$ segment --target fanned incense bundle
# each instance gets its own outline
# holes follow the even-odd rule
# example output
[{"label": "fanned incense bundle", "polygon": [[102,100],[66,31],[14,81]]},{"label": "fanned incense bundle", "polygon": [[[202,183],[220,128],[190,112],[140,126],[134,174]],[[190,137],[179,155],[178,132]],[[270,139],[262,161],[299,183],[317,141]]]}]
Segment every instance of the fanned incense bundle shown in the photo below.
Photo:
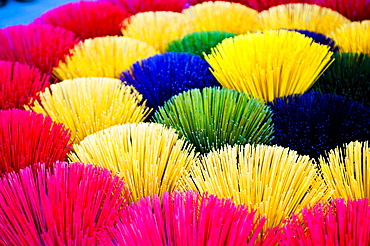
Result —
[{"label": "fanned incense bundle", "polygon": [[271,105],[273,112],[274,134],[273,143],[281,146],[288,147],[304,155],[309,155],[314,158],[318,157],[326,151],[348,142],[357,140],[362,141],[370,139],[370,109],[365,107],[361,104],[343,97],[332,94],[321,94],[317,92],[301,95],[292,96],[276,99]]},{"label": "fanned incense bundle", "polygon": [[78,143],[88,135],[118,124],[143,122],[150,112],[150,110],[142,100],[142,96],[135,91],[131,86],[124,86],[120,80],[108,78],[79,78],[72,80],[67,80],[51,86],[44,92],[40,94],[40,101],[36,101],[34,106],[28,108],[38,113],[42,113],[49,116],[56,122],[63,123],[70,129],[74,143]]},{"label": "fanned incense bundle", "polygon": [[71,48],[80,41],[74,33],[68,30],[50,25],[31,24],[29,25],[23,25],[11,26],[0,30],[0,60],[10,61],[24,63],[39,68],[43,73],[50,74],[53,67],[57,66],[59,61],[63,61]]},{"label": "fanned incense bundle", "polygon": [[95,164],[113,171],[114,173],[124,177],[129,189],[132,191],[131,201],[137,200],[148,195],[157,194],[178,189],[178,182],[195,161],[196,155],[193,148],[185,140],[179,139],[174,129],[169,129],[159,124],[149,123],[141,123],[139,124],[127,124],[114,126],[104,130],[88,136],[82,141],[78,145],[74,145],[74,153],[70,153],[70,159],[74,161],[78,161]]},{"label": "fanned incense bundle", "polygon": [[227,38],[236,36],[236,34],[220,31],[201,31],[199,32],[195,32],[187,35],[181,39],[174,40],[169,43],[166,49],[167,52],[182,52],[200,56],[204,60],[204,54],[209,55],[211,52],[211,48],[215,47],[218,44],[223,40]]},{"label": "fanned incense bundle", "polygon": [[369,55],[361,53],[337,53],[333,56],[335,60],[333,63],[319,78],[312,88],[314,90],[323,93],[331,93],[347,97],[349,99],[357,101],[368,107],[370,106],[370,59]]},{"label": "fanned incense bundle", "polygon": [[221,1],[214,2],[207,2],[190,7],[184,10],[183,13],[190,18],[195,28],[194,31],[224,31],[233,33],[238,34],[243,34],[258,29],[258,21],[257,19],[258,13],[256,10],[252,9],[240,4]]},{"label": "fanned incense bundle", "polygon": [[117,222],[123,206],[127,204],[129,193],[122,179],[118,177],[113,177],[109,171],[89,164],[57,162],[52,168],[46,168],[43,164],[35,165],[34,170],[31,166],[23,169],[18,173],[11,173],[0,179],[0,244],[5,245],[27,246],[32,245],[53,245],[58,246],[71,245],[88,246],[97,244],[95,236],[97,232],[106,227],[110,227]]},{"label": "fanned incense bundle", "polygon": [[327,35],[337,28],[344,24],[350,23],[350,20],[349,20],[340,14],[328,8],[321,7],[313,4],[303,4],[300,3],[296,4],[289,4],[276,6],[264,11],[260,12],[258,16],[259,23],[262,30],[267,30],[284,28],[291,29],[300,29],[307,30]]},{"label": "fanned incense bundle", "polygon": [[220,85],[209,70],[209,66],[207,62],[201,59],[199,56],[181,53],[164,53],[166,54],[157,55],[134,63],[130,70],[124,71],[121,76],[121,80],[126,84],[134,86],[138,92],[142,94],[147,101],[149,107],[156,109],[173,96],[185,91],[196,88],[201,88]]},{"label": "fanned incense bundle", "polygon": [[[223,0],[224,2],[228,2],[239,3],[251,8],[256,9],[254,10],[261,11],[266,10],[272,7],[279,5],[293,3],[310,3],[315,0],[267,0]],[[192,5],[210,1],[214,2],[217,0],[189,0],[189,3]]]},{"label": "fanned incense bundle", "polygon": [[[254,9],[257,10],[258,8],[258,2],[255,0],[225,0],[222,2],[227,2],[238,3]],[[194,5],[206,2],[214,2],[218,0],[188,0],[188,1],[190,5]]]},{"label": "fanned incense bundle", "polygon": [[259,98],[252,98],[249,94],[240,93],[234,90],[215,88],[204,88],[202,91],[195,89],[185,92],[173,97],[155,112],[154,119],[157,122],[172,127],[177,130],[180,136],[183,136],[196,147],[198,152],[206,153],[214,149],[217,149],[227,144],[231,145],[251,143],[271,143],[273,131],[272,118],[272,112],[269,107],[264,104],[264,101]]},{"label": "fanned incense bundle", "polygon": [[[135,204],[131,204],[123,214],[119,223],[114,227],[109,228],[106,232],[100,234],[99,238],[101,245],[116,245],[139,246],[154,245],[152,246],[175,245],[185,245],[189,246],[206,245],[218,246],[227,245],[256,245],[258,235],[261,231],[266,219],[256,215],[256,211],[249,211],[245,205],[236,205],[229,199],[220,199],[213,195],[204,194],[200,195],[194,191],[180,192],[175,192],[172,193],[164,192],[161,198],[156,195],[143,198]],[[113,241],[110,235],[114,235]]]},{"label": "fanned incense bundle", "polygon": [[188,1],[186,0],[165,0],[167,1],[159,0],[99,0],[102,1],[108,1],[114,3],[128,12],[132,14],[136,14],[141,12],[156,11],[166,11],[181,12],[184,8],[188,6]]},{"label": "fanned incense bundle", "polygon": [[284,246],[297,246],[301,245],[308,246],[326,246],[330,245],[343,246],[366,246],[370,245],[370,206],[368,198],[365,199],[353,200],[345,202],[344,199],[335,199],[329,204],[323,204],[319,203],[309,208],[304,208],[302,212],[303,219],[299,219],[298,215],[294,215],[292,219],[288,220],[286,225],[283,228],[282,239],[278,244]]},{"label": "fanned incense bundle", "polygon": [[44,74],[37,68],[15,62],[0,61],[0,109],[4,110],[14,108],[23,109],[23,105],[32,105],[34,101],[38,98],[37,93],[43,90],[50,85],[49,80],[51,76]]},{"label": "fanned incense bundle", "polygon": [[153,47],[141,41],[132,38],[113,36],[105,36],[92,39],[88,39],[75,46],[71,52],[71,56],[66,58],[65,62],[60,62],[58,67],[54,68],[53,72],[55,76],[63,80],[84,77],[104,77],[119,78],[120,73],[124,70],[129,68],[134,62],[154,55],[158,53]]},{"label": "fanned incense bundle", "polygon": [[358,0],[354,1],[350,0],[310,0],[313,2],[312,3],[325,7],[332,9],[338,12],[352,21],[360,21],[364,20],[369,19],[370,15],[370,6],[368,1],[366,0]]},{"label": "fanned incense bundle", "polygon": [[329,35],[337,44],[340,48],[340,52],[344,52],[361,53],[370,54],[370,20],[359,22],[354,22],[343,25],[339,27],[331,33]]},{"label": "fanned incense bundle", "polygon": [[293,29],[290,31],[295,31],[300,33],[304,35],[313,39],[313,41],[319,44],[326,45],[330,46],[330,51],[335,52],[339,51],[339,47],[335,44],[334,40],[327,36],[322,34],[305,30]]},{"label": "fanned incense bundle", "polygon": [[82,39],[93,38],[103,36],[112,36],[121,34],[121,22],[130,16],[126,11],[108,2],[80,1],[63,5],[53,9],[45,13],[35,20],[35,23],[46,24],[50,24],[54,26],[58,26],[72,31],[78,35]]},{"label": "fanned incense bundle", "polygon": [[278,30],[237,36],[233,38],[226,39],[213,49],[211,54],[205,57],[212,68],[212,72],[221,85],[227,88],[234,89],[250,94],[255,97],[259,97],[268,102],[276,98],[294,94],[301,94],[308,90],[322,73],[330,65],[332,52],[329,51],[330,47],[312,42],[312,39],[305,36],[299,33],[283,30]]},{"label": "fanned incense bundle", "polygon": [[194,164],[187,178],[183,180],[184,189],[193,189],[202,192],[208,192],[219,197],[233,198],[236,204],[244,204],[251,209],[256,209],[259,214],[266,216],[267,221],[263,228],[267,229],[279,225],[285,217],[289,217],[292,213],[299,212],[301,208],[309,204],[328,199],[330,195],[318,169],[317,169],[308,156],[300,156],[294,151],[284,148],[275,146],[255,145],[248,144],[244,146],[226,147],[202,157]]},{"label": "fanned incense bundle", "polygon": [[139,13],[125,20],[123,23],[126,27],[122,29],[123,36],[134,38],[145,42],[159,50],[160,52],[164,53],[168,42],[176,39],[181,38],[187,34],[194,32],[194,28],[191,19],[187,16],[183,14],[167,11],[161,11],[157,12],[149,12]]},{"label": "fanned incense bundle", "polygon": [[44,163],[48,166],[56,161],[65,159],[72,146],[69,143],[71,137],[69,131],[65,129],[63,124],[54,123],[50,117],[46,117],[41,114],[37,114],[33,112],[11,109],[13,110],[0,111],[0,172],[6,172],[17,171],[22,168],[29,166],[35,163]]},{"label": "fanned incense bundle", "polygon": [[345,145],[344,148],[337,148],[328,152],[326,156],[320,158],[320,164],[323,174],[323,176],[329,188],[335,191],[332,197],[337,198],[352,198],[350,199],[366,198],[370,197],[370,150],[367,142],[359,142],[355,141]]}]

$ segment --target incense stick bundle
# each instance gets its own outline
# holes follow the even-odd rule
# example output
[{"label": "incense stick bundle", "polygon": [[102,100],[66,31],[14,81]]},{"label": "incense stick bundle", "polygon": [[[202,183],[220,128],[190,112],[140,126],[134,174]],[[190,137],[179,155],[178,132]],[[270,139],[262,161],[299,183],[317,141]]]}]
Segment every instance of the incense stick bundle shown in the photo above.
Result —
[{"label": "incense stick bundle", "polygon": [[369,1],[363,0],[350,1],[342,0],[312,0],[311,2],[320,6],[326,7],[336,11],[338,12],[352,21],[360,21],[369,19],[370,13],[370,6],[368,2]]},{"label": "incense stick bundle", "polygon": [[[165,192],[160,198],[156,195],[143,198],[135,204],[131,204],[121,218],[120,222],[113,228],[109,228],[105,233],[101,233],[99,240],[104,245],[153,245],[157,246],[168,245],[187,245],[191,246],[200,245],[264,245],[256,239],[261,230],[266,218],[257,216],[255,210],[249,211],[245,205],[236,205],[229,199],[220,199],[213,195],[201,194],[191,191],[187,192],[175,192],[171,193]],[[112,233],[114,236],[113,240],[109,237]],[[277,240],[271,240],[270,243],[277,242]]]},{"label": "incense stick bundle", "polygon": [[188,5],[188,1],[186,0],[165,0],[167,1],[159,0],[99,0],[102,1],[108,1],[122,8],[126,11],[131,14],[136,14],[141,12],[156,11],[166,11],[181,12],[183,8],[187,7]]},{"label": "incense stick bundle", "polygon": [[54,26],[61,27],[72,31],[78,35],[82,40],[97,37],[121,35],[121,22],[130,16],[127,12],[111,3],[102,1],[80,1],[66,4],[53,9],[45,13],[35,20],[34,23],[45,24],[50,24]]},{"label": "incense stick bundle", "polygon": [[233,198],[236,204],[244,204],[251,209],[257,209],[257,213],[266,216],[267,220],[263,230],[279,225],[284,218],[300,211],[303,207],[316,202],[329,199],[331,191],[326,186],[324,181],[321,177],[320,172],[308,156],[300,156],[296,152],[283,147],[260,145],[248,145],[234,147],[228,146],[200,157],[198,161],[194,164],[188,175],[182,182],[185,190],[191,189],[216,195],[219,197]]},{"label": "incense stick bundle", "polygon": [[35,102],[34,106],[28,108],[38,113],[42,113],[49,116],[56,122],[62,123],[71,130],[72,139],[74,139],[74,143],[78,143],[83,140],[86,136],[115,125],[129,123],[136,123],[144,121],[149,114],[151,110],[146,107],[146,103],[142,100],[142,96],[132,87],[123,85],[120,80],[108,78],[79,78],[72,80],[67,80],[51,86],[44,92],[39,94],[40,100]]},{"label": "incense stick bundle", "polygon": [[328,8],[321,7],[313,4],[306,4],[299,3],[295,4],[288,4],[276,6],[264,11],[260,12],[258,16],[258,20],[262,30],[267,30],[284,28],[291,29],[301,29],[315,32],[330,36],[329,34],[337,28],[345,24],[350,23],[350,21],[339,13]]},{"label": "incense stick bundle", "polygon": [[313,158],[317,158],[328,150],[349,142],[357,140],[362,141],[370,139],[370,109],[365,107],[361,104],[343,97],[332,94],[321,94],[317,92],[277,99],[270,105],[273,111],[274,135],[273,143],[282,146],[291,148],[301,154],[310,156]]},{"label": "incense stick bundle", "polygon": [[184,14],[190,18],[194,26],[194,31],[222,31],[229,32],[237,34],[243,34],[258,29],[258,19],[257,21],[258,12],[241,4],[221,1],[217,1],[213,2],[212,1],[199,4],[195,5],[183,10],[183,14]]},{"label": "incense stick bundle", "polygon": [[301,94],[308,90],[332,62],[331,56],[330,47],[312,42],[313,40],[299,33],[283,30],[278,30],[274,31],[267,31],[263,33],[253,33],[230,38],[223,41],[213,49],[211,54],[205,57],[205,58],[212,68],[212,72],[221,85],[227,88],[233,89],[250,94],[255,97],[259,97],[269,102],[276,98],[294,94]]},{"label": "incense stick bundle", "polygon": [[[181,38],[187,34],[194,32],[194,28],[190,18],[183,14],[167,11],[160,11],[156,12],[149,12],[139,13],[131,17],[123,22],[125,28],[122,28],[122,32],[124,36],[140,40],[156,48],[162,53],[164,53],[168,42],[176,39]],[[145,32],[141,31],[145,29]]]},{"label": "incense stick bundle", "polygon": [[314,246],[336,245],[341,246],[365,246],[370,244],[370,224],[368,223],[370,219],[370,206],[368,198],[364,199],[346,201],[343,199],[335,199],[329,204],[325,203],[323,204],[319,203],[307,208],[303,209],[301,216],[295,215],[283,227],[282,239],[278,244],[284,246],[299,246],[297,245]]},{"label": "incense stick bundle", "polygon": [[351,100],[358,101],[368,108],[370,105],[370,58],[368,54],[360,53],[337,53],[332,57],[335,59],[333,63],[319,78],[312,88],[314,91],[318,91],[322,93],[331,93],[345,97]]},{"label": "incense stick bundle", "polygon": [[191,166],[197,156],[192,146],[182,139],[180,139],[173,129],[166,128],[160,124],[148,123],[141,123],[139,124],[127,124],[114,126],[104,130],[88,136],[78,144],[74,146],[74,152],[69,156],[72,161],[79,161],[94,164],[109,169],[115,174],[124,177],[129,189],[132,191],[131,201],[135,201],[143,197],[154,194],[161,194],[167,191],[177,190],[179,181],[186,172]]},{"label": "incense stick bundle", "polygon": [[177,39],[168,43],[166,50],[168,52],[180,52],[187,53],[200,56],[203,60],[205,55],[211,54],[211,48],[215,47],[218,44],[223,40],[230,37],[235,37],[236,34],[220,31],[198,31],[200,32],[195,32],[187,35],[180,39]]},{"label": "incense stick bundle", "polygon": [[46,166],[49,166],[56,161],[61,161],[65,160],[67,153],[71,150],[72,144],[69,144],[71,136],[69,130],[66,130],[64,125],[53,122],[51,118],[43,115],[32,112],[13,109],[11,110],[0,111],[0,172],[5,172],[18,171],[22,168],[38,163],[45,163]]},{"label": "incense stick bundle", "polygon": [[42,71],[43,73],[50,74],[54,66],[57,66],[59,61],[64,61],[65,57],[69,54],[69,50],[80,41],[76,34],[68,30],[62,28],[49,25],[33,24],[28,25],[23,25],[11,26],[0,30],[0,59],[8,61],[24,63],[36,67]]},{"label": "incense stick bundle", "polygon": [[29,66],[25,64],[21,64],[17,62],[12,62],[0,61],[0,109],[4,110],[13,108],[22,109],[24,105],[33,105],[34,101],[39,98],[37,94],[38,92],[43,90],[50,85],[50,76],[42,73],[39,69]]},{"label": "incense stick bundle", "polygon": [[53,73],[55,76],[63,80],[85,77],[100,77],[119,78],[120,73],[124,70],[129,68],[136,61],[149,57],[158,53],[153,47],[145,43],[135,39],[124,37],[110,36],[87,39],[75,46],[71,51],[71,56],[66,58],[65,62],[60,62],[58,66],[54,68]]},{"label": "incense stick bundle", "polygon": [[124,71],[121,75],[121,80],[125,84],[134,86],[143,96],[147,101],[149,107],[156,109],[172,97],[184,91],[196,88],[201,88],[220,85],[218,83],[210,71],[208,63],[197,56],[183,53],[171,53],[173,52],[153,56],[135,63],[132,66],[130,70]]},{"label": "incense stick bundle", "polygon": [[48,168],[42,164],[22,169],[17,173],[10,173],[0,179],[0,243],[4,245],[32,246],[41,245],[54,245],[58,246],[69,245],[79,245],[83,246],[96,245],[97,241],[95,237],[96,233],[106,227],[114,226],[123,208],[127,203],[129,193],[122,179],[118,177],[113,177],[109,171],[89,164],[57,162],[53,166]]},{"label": "incense stick bundle", "polygon": [[201,91],[198,89],[189,90],[171,98],[163,107],[160,107],[154,116],[154,120],[159,123],[172,127],[177,130],[180,136],[185,136],[185,138],[195,146],[198,152],[205,153],[215,149],[218,149],[227,144],[231,145],[251,143],[270,143],[272,139],[271,135],[273,134],[272,113],[269,107],[264,104],[264,101],[258,98],[253,98],[249,95],[228,89],[212,88],[205,88]]},{"label": "incense stick bundle", "polygon": [[370,38],[370,20],[359,22],[353,22],[346,24],[344,24],[331,32],[329,35],[332,39],[333,38],[340,48],[340,52],[344,52],[361,53],[370,54],[370,45],[368,41]]},{"label": "incense stick bundle", "polygon": [[320,158],[320,164],[323,174],[323,176],[329,188],[334,190],[333,198],[357,199],[370,197],[370,170],[369,166],[370,162],[370,150],[367,142],[351,142],[347,144],[342,148],[338,147],[330,151],[324,156]]}]

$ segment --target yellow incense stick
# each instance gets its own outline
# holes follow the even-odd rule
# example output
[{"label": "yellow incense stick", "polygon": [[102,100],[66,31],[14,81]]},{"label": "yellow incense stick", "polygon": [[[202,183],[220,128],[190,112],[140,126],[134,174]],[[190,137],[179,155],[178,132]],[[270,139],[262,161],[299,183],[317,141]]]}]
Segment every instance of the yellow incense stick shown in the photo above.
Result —
[{"label": "yellow incense stick", "polygon": [[196,158],[194,148],[183,139],[179,139],[174,129],[167,128],[159,124],[151,123],[142,123],[138,124],[127,124],[114,126],[86,137],[80,144],[74,146],[74,153],[70,153],[70,160],[94,164],[106,168],[123,177],[132,193],[132,202],[141,198],[155,193],[160,194],[167,191],[172,191],[178,189],[178,184],[183,175],[187,172]]},{"label": "yellow incense stick", "polygon": [[298,3],[296,4],[288,4],[276,6],[264,11],[260,12],[258,18],[261,29],[266,30],[286,28],[287,29],[301,29],[324,34],[326,35],[340,26],[351,21],[337,12],[327,8],[312,4],[306,4]]},{"label": "yellow incense stick", "polygon": [[137,61],[154,55],[158,53],[153,47],[141,41],[132,38],[113,36],[107,36],[92,39],[88,39],[76,45],[71,51],[71,56],[66,57],[65,62],[60,62],[58,67],[54,68],[53,72],[55,76],[63,80],[81,77],[105,77],[118,78],[120,74],[123,70],[129,69],[132,64]]},{"label": "yellow incense stick", "polygon": [[121,81],[117,79],[105,78],[79,78],[72,80],[68,80],[52,85],[43,92],[39,94],[41,100],[35,102],[34,106],[28,108],[38,113],[42,113],[51,117],[55,122],[64,123],[71,131],[72,135],[72,139],[76,138],[74,143],[78,143],[88,135],[107,128],[114,125],[128,123],[135,123],[143,121],[148,115],[151,110],[145,106],[145,102],[142,101],[142,96],[133,87],[123,85]]},{"label": "yellow incense stick", "polygon": [[359,142],[355,141],[348,144],[342,148],[337,148],[331,151],[327,154],[327,158],[321,157],[320,162],[324,178],[329,188],[334,190],[333,198],[349,198],[351,199],[370,198],[370,150],[368,142]]},{"label": "yellow incense stick", "polygon": [[354,22],[343,25],[339,27],[331,33],[328,35],[333,38],[336,43],[340,48],[340,52],[344,52],[361,53],[370,54],[370,21],[369,20],[365,21],[359,22]]},{"label": "yellow incense stick", "polygon": [[188,8],[183,11],[184,14],[190,17],[195,27],[195,31],[224,31],[233,33],[238,34],[243,34],[253,30],[258,30],[258,22],[257,20],[258,12],[255,10],[238,3],[234,3],[219,1],[214,2],[205,2]]},{"label": "yellow incense stick", "polygon": [[312,39],[296,32],[280,30],[278,31],[269,31],[262,33],[257,33],[242,35],[226,39],[221,43],[212,49],[212,53],[204,57],[212,68],[212,72],[221,85],[227,88],[233,89],[250,94],[255,97],[259,97],[268,102],[276,98],[294,94],[300,94],[307,91],[332,62],[330,48],[329,46],[317,44]]},{"label": "yellow incense stick", "polygon": [[251,145],[247,145],[231,147],[229,146],[217,151],[212,152],[207,155],[200,158],[193,166],[187,178],[183,179],[183,189],[193,189],[223,197],[231,198],[232,197],[237,204],[245,204],[251,209],[256,209],[261,214],[267,216],[267,222],[264,229],[276,226],[293,213],[299,212],[302,207],[312,203],[329,199],[330,193],[321,177],[319,171],[309,158],[308,156],[300,156],[294,151],[282,147],[259,145]]},{"label": "yellow incense stick", "polygon": [[187,34],[194,32],[194,28],[191,21],[189,17],[180,13],[171,12],[167,11],[159,11],[157,12],[147,12],[139,13],[125,20],[123,26],[125,26],[122,30],[123,36],[134,38],[145,42],[151,45],[162,52],[166,52],[167,43],[171,41],[176,39],[181,38]]}]

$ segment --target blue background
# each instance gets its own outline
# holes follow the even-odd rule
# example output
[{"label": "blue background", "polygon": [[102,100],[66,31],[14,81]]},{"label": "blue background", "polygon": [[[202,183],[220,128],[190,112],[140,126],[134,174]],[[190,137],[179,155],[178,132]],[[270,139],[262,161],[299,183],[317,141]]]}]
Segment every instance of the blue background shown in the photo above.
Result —
[{"label": "blue background", "polygon": [[27,24],[31,22],[45,12],[54,8],[61,5],[72,2],[77,2],[77,0],[35,0],[29,3],[18,2],[14,0],[8,0],[7,6],[0,7],[0,28],[2,28],[13,25],[23,24]]}]

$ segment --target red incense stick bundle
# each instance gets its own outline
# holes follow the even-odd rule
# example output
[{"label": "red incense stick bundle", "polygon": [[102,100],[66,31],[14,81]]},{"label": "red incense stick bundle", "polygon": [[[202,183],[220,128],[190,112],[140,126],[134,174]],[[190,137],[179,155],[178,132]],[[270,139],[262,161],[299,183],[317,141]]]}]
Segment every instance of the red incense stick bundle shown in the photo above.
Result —
[{"label": "red incense stick bundle", "polygon": [[49,80],[51,76],[41,73],[39,69],[23,64],[11,62],[4,61],[0,61],[0,109],[13,109],[11,108],[23,109],[25,105],[31,106],[36,99],[38,99],[37,93],[43,90],[50,85]]},{"label": "red incense stick bundle", "polygon": [[61,27],[72,31],[78,35],[81,39],[85,39],[99,37],[121,35],[121,22],[130,16],[125,10],[109,2],[97,1],[99,2],[91,1],[80,1],[66,4],[53,9],[47,12],[35,20],[35,23],[46,24],[50,24],[54,26]]},{"label": "red incense stick bundle", "polygon": [[13,109],[12,110],[0,111],[0,172],[6,172],[17,171],[22,168],[39,162],[44,163],[48,166],[56,161],[65,159],[67,154],[73,145],[69,143],[71,136],[69,130],[65,129],[64,124],[54,123],[50,117],[28,111]]}]

